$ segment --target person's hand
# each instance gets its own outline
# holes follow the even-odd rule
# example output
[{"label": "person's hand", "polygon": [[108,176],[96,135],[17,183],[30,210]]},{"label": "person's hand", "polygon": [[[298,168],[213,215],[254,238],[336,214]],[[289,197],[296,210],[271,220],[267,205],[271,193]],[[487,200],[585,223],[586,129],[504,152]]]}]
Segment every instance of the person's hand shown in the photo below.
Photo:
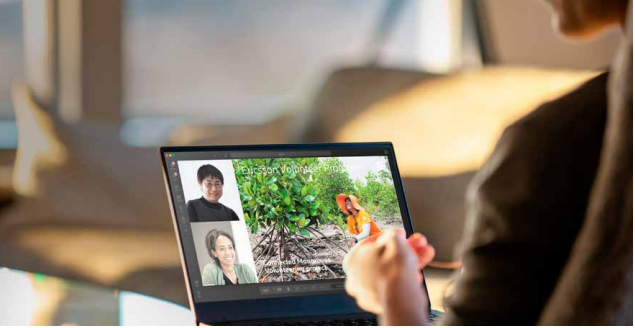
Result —
[{"label": "person's hand", "polygon": [[408,238],[407,243],[410,248],[414,251],[418,260],[417,267],[418,265],[419,281],[420,283],[423,282],[423,276],[420,271],[428,265],[433,259],[435,255],[435,250],[433,246],[428,243],[427,238],[423,235],[419,233],[414,233]]},{"label": "person's hand", "polygon": [[346,289],[349,294],[356,298],[358,304],[362,309],[385,317],[388,323],[394,324],[400,322],[406,324],[425,323],[425,307],[426,299],[420,284],[422,277],[420,271],[434,256],[434,249],[428,244],[424,236],[420,234],[414,234],[410,239],[406,240],[404,230],[392,230],[363,240],[349,252],[344,261],[344,269],[346,273]]}]

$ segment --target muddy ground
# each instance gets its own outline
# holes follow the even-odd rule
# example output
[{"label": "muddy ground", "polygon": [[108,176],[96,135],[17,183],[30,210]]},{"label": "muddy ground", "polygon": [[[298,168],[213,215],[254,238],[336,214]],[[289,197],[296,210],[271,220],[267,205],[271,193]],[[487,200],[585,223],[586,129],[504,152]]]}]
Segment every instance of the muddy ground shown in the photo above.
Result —
[{"label": "muddy ground", "polygon": [[[296,234],[292,237],[284,236],[285,241],[282,245],[286,245],[286,251],[280,252],[282,238],[274,233],[274,238],[261,242],[262,238],[267,235],[268,229],[262,229],[256,234],[250,236],[251,244],[256,247],[253,251],[257,274],[260,282],[303,281],[307,280],[345,278],[341,263],[348,251],[347,240],[340,229],[334,225],[323,225],[318,228],[312,229],[310,237],[306,237]],[[373,218],[383,231],[393,228],[404,228],[400,218],[381,219]]]}]

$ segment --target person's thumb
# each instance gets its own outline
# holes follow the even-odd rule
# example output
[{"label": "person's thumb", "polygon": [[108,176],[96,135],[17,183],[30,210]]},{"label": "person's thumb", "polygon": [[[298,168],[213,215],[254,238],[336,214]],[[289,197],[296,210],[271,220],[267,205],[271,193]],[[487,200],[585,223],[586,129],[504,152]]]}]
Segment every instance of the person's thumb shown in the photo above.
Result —
[{"label": "person's thumb", "polygon": [[384,237],[381,237],[384,248],[383,256],[384,255],[388,258],[401,257],[406,254],[409,250],[406,241],[405,235],[395,230],[391,230],[386,233]]}]

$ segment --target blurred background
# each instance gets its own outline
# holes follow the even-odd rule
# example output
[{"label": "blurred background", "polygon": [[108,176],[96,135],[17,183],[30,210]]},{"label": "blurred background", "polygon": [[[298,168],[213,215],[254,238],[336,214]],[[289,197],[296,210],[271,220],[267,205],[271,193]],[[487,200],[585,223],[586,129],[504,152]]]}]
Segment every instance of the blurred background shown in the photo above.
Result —
[{"label": "blurred background", "polygon": [[[542,103],[554,99],[608,68],[619,41],[619,31],[609,31],[592,43],[567,43],[551,29],[549,10],[538,0],[334,0],[310,1],[276,0],[258,1],[236,0],[0,0],[0,267],[12,268],[0,285],[18,281],[13,287],[37,290],[42,300],[73,299],[73,303],[48,302],[47,310],[27,309],[27,323],[114,323],[94,318],[111,318],[118,308],[100,316],[86,315],[76,283],[87,284],[104,292],[109,303],[120,302],[118,290],[126,290],[180,304],[188,304],[161,171],[157,147],[164,145],[212,145],[274,143],[393,141],[416,230],[424,233],[437,248],[439,267],[456,268],[459,260],[453,250],[463,231],[465,189],[474,173],[491,152],[504,127]],[[442,281],[432,298],[440,299],[447,274],[441,269],[428,275]],[[54,287],[41,289],[43,273]]]}]

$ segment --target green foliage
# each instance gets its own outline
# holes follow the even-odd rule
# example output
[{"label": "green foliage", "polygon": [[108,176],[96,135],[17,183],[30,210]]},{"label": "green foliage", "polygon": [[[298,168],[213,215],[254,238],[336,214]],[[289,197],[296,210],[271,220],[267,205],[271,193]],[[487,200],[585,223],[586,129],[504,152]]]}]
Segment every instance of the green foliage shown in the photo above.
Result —
[{"label": "green foliage", "polygon": [[317,158],[277,158],[273,159],[256,159],[232,160],[236,176],[246,222],[252,233],[256,233],[259,228],[265,228],[275,225],[276,229],[280,231],[286,228],[291,235],[298,233],[304,236],[310,236],[307,227],[324,223],[328,218],[324,215],[326,208],[323,202],[318,199],[318,187],[313,175],[319,163]]},{"label": "green foliage", "polygon": [[339,158],[276,158],[274,159],[253,159],[233,160],[234,167],[246,222],[252,233],[257,233],[260,228],[268,228],[274,225],[277,231],[285,230],[291,235],[299,234],[307,237],[311,235],[307,227],[316,227],[323,224],[334,224],[344,233],[347,228],[346,216],[340,209],[336,201],[336,196],[341,193],[356,195],[364,207],[373,215],[383,217],[394,217],[400,214],[394,187],[387,161],[385,168],[375,172],[367,172],[365,184],[357,180],[353,181]]},{"label": "green foliage", "polygon": [[318,198],[325,206],[325,214],[329,216],[331,222],[335,223],[343,234],[346,230],[347,226],[346,222],[342,219],[343,215],[336,201],[336,196],[342,193],[349,194],[353,194],[357,191],[342,161],[337,158],[328,158],[320,162],[321,166],[316,175],[316,178],[319,183],[319,189]]},{"label": "green foliage", "polygon": [[388,217],[395,217],[400,215],[400,211],[395,190],[393,181],[389,169],[387,161],[386,168],[376,173],[372,172],[368,172],[366,176],[366,182],[364,185],[356,179],[355,186],[358,192],[358,197],[363,205],[369,213],[383,218]]}]

